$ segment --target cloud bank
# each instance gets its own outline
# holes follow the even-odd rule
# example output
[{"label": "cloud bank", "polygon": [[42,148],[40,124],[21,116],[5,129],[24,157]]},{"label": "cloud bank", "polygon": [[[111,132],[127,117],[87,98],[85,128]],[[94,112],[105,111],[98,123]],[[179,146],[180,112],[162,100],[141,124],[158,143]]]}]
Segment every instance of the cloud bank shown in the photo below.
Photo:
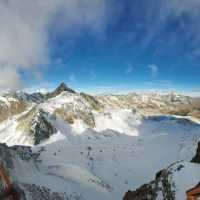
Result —
[{"label": "cloud bank", "polygon": [[[42,71],[42,67],[46,65],[50,62],[49,51],[49,44],[51,40],[52,30],[55,34],[68,32],[71,26],[86,27],[92,31],[99,31],[103,29],[105,25],[105,13],[107,8],[104,0],[33,0],[1,0],[0,3],[0,59],[0,88],[8,88],[15,89],[23,86],[22,76],[21,71],[25,71],[34,76],[36,71]],[[51,30],[51,34],[50,34],[49,30]]]}]

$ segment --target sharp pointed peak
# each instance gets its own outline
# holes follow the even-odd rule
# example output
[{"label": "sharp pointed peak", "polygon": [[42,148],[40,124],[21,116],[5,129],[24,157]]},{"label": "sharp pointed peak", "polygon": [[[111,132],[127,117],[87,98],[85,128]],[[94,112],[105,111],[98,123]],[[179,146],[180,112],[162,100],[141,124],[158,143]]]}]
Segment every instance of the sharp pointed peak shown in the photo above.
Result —
[{"label": "sharp pointed peak", "polygon": [[61,82],[58,87],[59,88],[60,87],[67,88],[67,85],[63,82]]},{"label": "sharp pointed peak", "polygon": [[62,93],[63,92],[76,93],[74,90],[69,87],[63,82],[61,82],[57,88],[52,92],[47,94],[47,98],[52,98]]},{"label": "sharp pointed peak", "polygon": [[75,93],[75,91],[69,87],[63,82],[61,82],[59,86],[56,88],[54,92],[61,92],[65,91],[73,93]]}]

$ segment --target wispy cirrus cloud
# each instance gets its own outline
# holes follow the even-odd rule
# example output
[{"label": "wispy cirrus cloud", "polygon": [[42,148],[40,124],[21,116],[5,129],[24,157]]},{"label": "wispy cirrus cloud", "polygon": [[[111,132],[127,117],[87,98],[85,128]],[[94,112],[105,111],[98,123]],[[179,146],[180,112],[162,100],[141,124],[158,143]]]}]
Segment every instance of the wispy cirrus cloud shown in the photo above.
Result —
[{"label": "wispy cirrus cloud", "polygon": [[156,0],[152,1],[142,0],[141,1],[129,6],[129,10],[131,10],[131,14],[132,20],[134,25],[128,35],[128,40],[135,45],[137,44],[137,52],[140,56],[149,49],[147,48],[151,48],[151,51],[155,53],[154,55],[164,55],[172,53],[173,55],[180,56],[180,55],[190,59],[194,58],[199,59],[200,57],[199,51],[200,51],[199,43],[200,41],[200,28],[199,24],[200,18],[200,0],[170,0],[166,1]]},{"label": "wispy cirrus cloud", "polygon": [[68,79],[70,83],[73,83],[77,81],[77,79],[75,75],[76,74],[70,74]]},{"label": "wispy cirrus cloud", "polygon": [[148,67],[150,71],[151,75],[153,78],[157,77],[158,73],[158,66],[154,64],[150,64],[149,66],[148,64]]},{"label": "wispy cirrus cloud", "polygon": [[97,75],[95,71],[92,69],[89,71],[89,74],[91,78],[92,79],[96,79]]},{"label": "wispy cirrus cloud", "polygon": [[126,69],[125,70],[125,74],[128,75],[132,74],[132,73],[134,69],[132,64],[128,64]]}]

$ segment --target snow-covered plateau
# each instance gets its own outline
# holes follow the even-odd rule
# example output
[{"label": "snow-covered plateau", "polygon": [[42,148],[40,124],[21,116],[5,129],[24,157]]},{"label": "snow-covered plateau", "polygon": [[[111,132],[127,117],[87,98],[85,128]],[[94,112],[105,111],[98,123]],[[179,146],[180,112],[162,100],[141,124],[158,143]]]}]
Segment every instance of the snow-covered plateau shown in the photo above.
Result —
[{"label": "snow-covered plateau", "polygon": [[[136,94],[93,96],[82,93],[77,93],[66,86],[62,83],[54,92],[45,94],[38,93],[28,94],[21,92],[3,94],[0,98],[0,142],[5,144],[0,144],[0,160],[3,164],[15,186],[20,189],[21,199],[28,200],[44,200],[48,199],[73,200],[122,200],[127,190],[134,190],[144,184],[154,180],[155,174],[163,168],[163,172],[154,182],[152,188],[157,184],[154,195],[147,198],[160,200],[169,199],[181,200],[186,199],[186,191],[197,185],[200,181],[200,162],[190,162],[196,154],[197,145],[200,140],[200,125],[199,121],[200,99],[173,94],[167,95],[146,94],[140,95]],[[167,197],[160,176],[165,178],[173,195]],[[143,199],[131,197],[134,200]]]}]

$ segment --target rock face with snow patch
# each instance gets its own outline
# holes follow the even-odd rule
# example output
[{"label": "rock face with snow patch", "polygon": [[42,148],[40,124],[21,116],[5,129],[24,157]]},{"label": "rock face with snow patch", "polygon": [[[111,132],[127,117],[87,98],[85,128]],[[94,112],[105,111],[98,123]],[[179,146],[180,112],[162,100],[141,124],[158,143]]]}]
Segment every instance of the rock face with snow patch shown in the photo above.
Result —
[{"label": "rock face with snow patch", "polygon": [[[195,166],[197,165],[192,166],[192,163],[199,163],[200,165],[200,143],[199,141],[196,154],[189,165],[189,167],[187,163],[181,162],[183,161],[174,163],[171,165],[166,169],[162,170],[156,174],[155,180],[147,184],[145,184],[140,187],[134,191],[127,191],[124,197],[123,196],[123,200],[180,200],[186,198],[186,191],[192,188],[198,184],[200,179],[200,166]],[[189,182],[193,182],[194,185],[190,185],[189,187],[184,190],[183,189],[184,186],[192,183]],[[183,190],[181,194],[177,195],[177,190]],[[183,182],[181,181],[180,180],[179,176],[183,178]],[[197,176],[195,172],[197,169]],[[182,173],[185,169],[186,172]],[[185,179],[184,176],[188,176]],[[186,183],[184,183],[185,180]],[[179,197],[182,196],[182,198]],[[189,180],[191,179],[192,181]]]},{"label": "rock face with snow patch", "polygon": [[[36,160],[39,154],[33,154],[30,147],[26,147],[14,146],[9,148],[6,144],[0,144],[0,161],[1,165],[5,168],[7,176],[9,176],[9,180],[10,178],[13,183],[13,187],[20,193],[20,199],[25,200],[26,200],[24,193],[22,189],[21,190],[18,183],[17,183],[13,174],[13,171],[15,171],[15,159],[18,159],[24,162],[28,162],[31,160],[37,161]],[[0,191],[2,191],[5,189],[3,185],[2,179],[0,179],[1,184],[0,185]]]},{"label": "rock face with snow patch", "polygon": [[195,157],[193,158],[191,162],[195,163],[199,163],[200,165],[200,141],[198,142],[197,151]]},{"label": "rock face with snow patch", "polygon": [[81,97],[82,95],[84,99],[85,98],[90,104],[93,109],[98,111],[102,109],[103,107],[102,103],[101,105],[100,102],[93,96],[89,95],[85,93],[80,93]]},{"label": "rock face with snow patch", "polygon": [[0,100],[0,122],[1,122],[7,119],[12,116],[20,113],[24,111],[27,107],[27,103],[23,101],[21,101],[15,98],[9,97],[1,97]]},{"label": "rock face with snow patch", "polygon": [[56,132],[56,130],[53,126],[49,121],[48,118],[48,114],[41,109],[36,108],[38,107],[33,107],[31,110],[24,115],[19,118],[18,119],[18,123],[17,130],[21,132],[32,140],[32,144],[36,145],[40,143],[42,141],[49,138],[50,136]]},{"label": "rock face with snow patch", "polygon": [[[21,175],[15,172],[21,167],[20,165],[27,165],[30,164],[31,167],[36,169],[37,171],[37,163],[41,162],[40,161],[39,158],[40,154],[43,150],[33,153],[30,147],[17,146],[9,147],[5,144],[0,144],[0,161],[3,165],[6,170],[6,174],[8,175],[12,182],[15,189],[20,195],[20,200],[65,200],[69,199],[69,195],[68,197],[65,193],[54,192],[50,189],[44,186],[37,185],[29,183],[19,181],[20,176]],[[1,191],[5,190],[4,189],[2,184],[0,184],[0,190]],[[29,176],[29,174],[23,174],[23,176]],[[18,161],[21,164],[17,165]],[[1,183],[2,180],[0,178],[0,183]],[[28,172],[23,172],[26,173]]]},{"label": "rock face with snow patch", "polygon": [[[25,197],[23,200],[68,200],[69,198],[66,193],[61,193],[50,191],[52,190],[48,188],[43,186],[39,186],[35,184],[26,184],[22,183],[21,185],[20,183],[20,188],[23,193],[25,193],[25,196],[28,196],[28,198]],[[72,200],[75,199],[71,197]]]},{"label": "rock face with snow patch", "polygon": [[36,145],[40,143],[42,141],[49,138],[50,136],[56,132],[56,130],[48,120],[47,117],[47,113],[40,109],[38,113],[34,117],[31,125],[31,129],[30,129],[32,134],[34,138],[34,144]]},{"label": "rock face with snow patch", "polygon": [[94,128],[95,126],[94,117],[92,112],[98,110],[99,108],[99,104],[90,96],[85,94],[71,93],[67,91],[63,91],[62,93],[53,98],[51,98],[44,103],[40,105],[45,111],[50,112],[54,114],[58,117],[71,124],[72,124],[77,120],[81,120],[89,127]]},{"label": "rock face with snow patch", "polygon": [[[170,180],[170,174],[173,173],[169,170],[165,169],[156,174],[156,176],[155,180],[147,184],[145,184],[138,189],[134,191],[128,191],[125,195],[123,199],[124,200],[156,200],[160,192],[160,196],[162,196],[161,200],[175,200],[175,190]],[[177,169],[178,171],[178,168],[181,168],[181,164]]]}]

